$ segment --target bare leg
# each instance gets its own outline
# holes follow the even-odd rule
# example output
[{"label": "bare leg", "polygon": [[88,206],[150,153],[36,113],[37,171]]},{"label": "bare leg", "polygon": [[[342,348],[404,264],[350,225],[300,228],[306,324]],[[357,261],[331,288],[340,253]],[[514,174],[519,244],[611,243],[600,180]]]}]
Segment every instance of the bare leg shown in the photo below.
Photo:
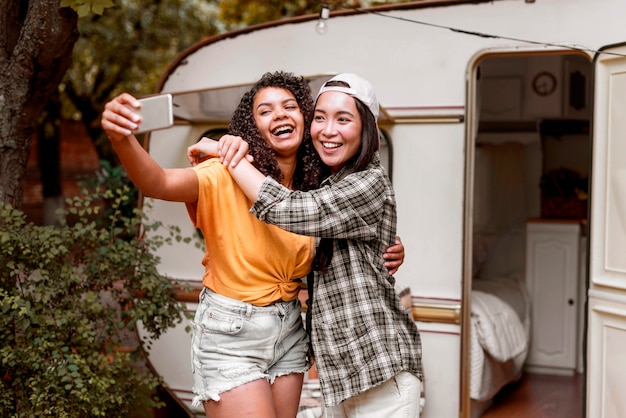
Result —
[{"label": "bare leg", "polygon": [[277,418],[294,418],[297,414],[301,395],[304,376],[304,373],[294,373],[277,377],[271,387],[275,408]]},{"label": "bare leg", "polygon": [[[277,418],[271,386],[266,379],[259,379],[220,394],[221,400],[217,402],[212,400],[204,402],[205,415],[209,418],[230,418],[234,417],[241,418],[247,417],[262,418]],[[291,417],[295,417],[294,413]]]}]

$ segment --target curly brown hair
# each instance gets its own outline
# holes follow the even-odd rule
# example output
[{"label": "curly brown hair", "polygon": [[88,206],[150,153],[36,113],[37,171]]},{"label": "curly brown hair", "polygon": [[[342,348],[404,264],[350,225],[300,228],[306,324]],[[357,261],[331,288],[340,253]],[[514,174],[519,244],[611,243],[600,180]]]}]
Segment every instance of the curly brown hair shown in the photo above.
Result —
[{"label": "curly brown hair", "polygon": [[324,165],[314,148],[310,133],[310,127],[314,111],[314,105],[309,85],[304,78],[287,72],[279,71],[271,73],[265,73],[243,96],[231,119],[229,130],[231,134],[240,136],[249,143],[249,153],[254,157],[253,165],[264,174],[272,177],[280,182],[284,178],[276,159],[275,153],[265,140],[258,130],[253,117],[253,104],[256,94],[264,88],[271,87],[283,88],[291,92],[295,97],[304,118],[304,137],[297,151],[297,163],[292,185],[294,189],[307,191],[313,189],[318,188],[321,181],[327,173],[328,167]]}]

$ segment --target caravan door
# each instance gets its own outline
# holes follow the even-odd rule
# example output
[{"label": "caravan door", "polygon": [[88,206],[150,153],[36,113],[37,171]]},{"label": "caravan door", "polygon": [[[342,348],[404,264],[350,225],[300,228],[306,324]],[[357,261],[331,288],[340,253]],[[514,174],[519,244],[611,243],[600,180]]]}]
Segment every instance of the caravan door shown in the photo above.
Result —
[{"label": "caravan door", "polygon": [[626,399],[623,395],[626,384],[626,357],[623,352],[626,345],[626,117],[626,45],[615,47],[606,47],[597,55],[595,65],[595,109],[593,135],[593,160],[590,227],[587,350],[587,417],[608,418],[626,417]]}]

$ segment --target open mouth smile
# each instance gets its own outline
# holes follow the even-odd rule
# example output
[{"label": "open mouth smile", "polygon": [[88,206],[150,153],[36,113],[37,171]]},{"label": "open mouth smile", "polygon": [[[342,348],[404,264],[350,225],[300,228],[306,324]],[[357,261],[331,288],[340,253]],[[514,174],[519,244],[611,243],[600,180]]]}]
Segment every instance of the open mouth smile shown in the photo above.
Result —
[{"label": "open mouth smile", "polygon": [[283,125],[276,128],[271,131],[272,135],[278,136],[290,134],[294,131],[293,127],[289,125]]},{"label": "open mouth smile", "polygon": [[334,149],[338,148],[342,146],[342,144],[338,143],[322,142],[322,146],[326,149]]}]

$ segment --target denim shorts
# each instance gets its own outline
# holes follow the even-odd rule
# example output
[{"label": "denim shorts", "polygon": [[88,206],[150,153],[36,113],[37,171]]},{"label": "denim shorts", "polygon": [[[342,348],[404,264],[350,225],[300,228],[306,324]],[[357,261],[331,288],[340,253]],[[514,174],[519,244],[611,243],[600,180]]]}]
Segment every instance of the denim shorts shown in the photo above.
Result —
[{"label": "denim shorts", "polygon": [[279,376],[295,373],[304,373],[311,367],[307,356],[308,338],[303,326],[300,301],[296,299],[289,302],[277,302],[269,306],[261,307],[222,296],[204,288],[200,295],[199,305],[192,323],[193,331],[191,354],[191,363],[194,382],[193,391],[195,395],[191,404],[195,407],[207,400],[220,401],[220,393],[259,379],[266,379],[271,383]]}]

